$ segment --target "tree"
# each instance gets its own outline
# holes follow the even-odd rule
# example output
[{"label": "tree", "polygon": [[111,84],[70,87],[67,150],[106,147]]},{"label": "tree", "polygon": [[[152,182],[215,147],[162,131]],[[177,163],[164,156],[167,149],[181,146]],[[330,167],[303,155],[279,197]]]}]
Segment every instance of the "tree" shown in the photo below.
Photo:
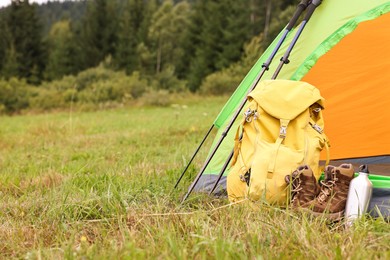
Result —
[{"label": "tree", "polygon": [[1,76],[8,80],[12,77],[18,77],[18,68],[17,53],[15,47],[12,33],[8,25],[8,14],[9,8],[8,8],[0,19],[0,27],[3,28],[0,32],[0,56]]},{"label": "tree", "polygon": [[165,67],[170,66],[174,68],[178,66],[184,55],[183,46],[183,40],[184,32],[188,30],[189,21],[188,16],[190,8],[189,4],[185,1],[181,2],[176,5],[175,6],[171,0],[166,0],[153,16],[149,32],[149,37],[153,42],[155,58],[155,68],[156,74],[160,73]]},{"label": "tree", "polygon": [[117,43],[117,34],[118,18],[116,1],[102,0],[95,0],[90,2],[87,8],[85,19],[81,22],[81,26],[78,37],[78,43],[81,49],[80,55],[83,55],[82,68],[87,68],[96,66],[108,56],[115,56],[115,47]]},{"label": "tree", "polygon": [[[3,32],[2,34],[0,30],[0,70],[1,72],[4,62],[5,58],[6,46],[5,41],[3,39]],[[0,26],[1,28],[5,28],[6,27],[2,24],[1,17],[0,20]]]},{"label": "tree", "polygon": [[191,18],[191,25],[189,39],[194,45],[194,47],[190,48],[190,52],[187,51],[187,56],[189,59],[189,66],[187,75],[188,82],[188,86],[191,91],[195,91],[198,89],[201,82],[204,77],[216,70],[212,61],[217,59],[217,41],[222,38],[221,26],[219,20],[221,15],[218,11],[218,1],[198,0],[194,6],[194,12]]},{"label": "tree", "polygon": [[248,7],[249,1],[244,1],[226,0],[221,2],[220,8],[222,13],[225,13],[223,22],[222,31],[223,38],[218,42],[220,46],[220,51],[218,54],[218,59],[215,65],[218,70],[228,67],[232,63],[238,61],[241,57],[243,53],[244,49],[244,45],[252,36],[252,30],[250,20],[251,11]]},{"label": "tree", "polygon": [[50,80],[59,78],[65,75],[73,74],[77,72],[77,66],[75,65],[76,47],[74,44],[74,36],[71,30],[69,20],[64,20],[53,24],[48,37],[48,42],[49,52],[47,65],[45,73],[46,78]]},{"label": "tree", "polygon": [[192,25],[200,21],[200,27],[196,28],[192,27],[190,38],[195,43],[195,47],[191,55],[193,56],[190,63],[190,67],[187,76],[189,83],[189,88],[193,91],[197,90],[203,78],[209,74],[227,67],[231,63],[239,60],[243,50],[243,46],[246,41],[252,37],[252,31],[250,25],[250,15],[249,0],[236,1],[232,0],[218,0],[214,1],[200,0],[194,5],[195,11],[192,17]]},{"label": "tree", "polygon": [[127,0],[125,3],[123,12],[119,22],[118,42],[116,50],[115,62],[118,68],[123,69],[129,74],[138,68],[139,62],[137,50],[139,44],[146,41],[149,19],[150,21],[149,8],[155,4],[151,1],[146,2],[143,0]]},{"label": "tree", "polygon": [[18,75],[18,67],[17,54],[14,45],[10,45],[8,49],[5,50],[5,54],[1,74],[7,79],[14,77]]},{"label": "tree", "polygon": [[[14,76],[21,78],[26,78],[29,83],[38,84],[43,77],[43,72],[45,64],[45,49],[41,34],[42,28],[38,19],[35,13],[35,5],[30,5],[28,0],[12,0],[10,9],[7,18],[6,25],[10,33],[10,40],[7,52],[7,61],[2,71],[17,73]],[[13,67],[17,67],[16,71]]]}]

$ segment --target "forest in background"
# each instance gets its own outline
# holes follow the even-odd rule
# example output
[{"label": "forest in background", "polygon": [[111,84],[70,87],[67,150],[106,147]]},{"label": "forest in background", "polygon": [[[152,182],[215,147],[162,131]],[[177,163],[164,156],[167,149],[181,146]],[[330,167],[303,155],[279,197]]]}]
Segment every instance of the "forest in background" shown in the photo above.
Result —
[{"label": "forest in background", "polygon": [[219,95],[231,93],[274,38],[286,24],[294,11],[297,2],[289,0],[182,0],[101,0],[50,2],[40,5],[32,4],[27,0],[12,0],[10,6],[0,9],[0,65],[0,113],[12,113],[31,108],[41,110],[66,107],[71,103],[102,105],[124,104],[142,98],[158,105],[165,105],[161,97],[168,99],[169,93],[190,92]]}]

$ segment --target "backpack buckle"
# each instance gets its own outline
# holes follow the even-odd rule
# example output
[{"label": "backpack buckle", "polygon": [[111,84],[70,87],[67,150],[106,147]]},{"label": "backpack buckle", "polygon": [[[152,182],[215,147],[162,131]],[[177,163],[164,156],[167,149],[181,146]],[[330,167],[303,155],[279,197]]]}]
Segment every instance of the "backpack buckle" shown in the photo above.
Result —
[{"label": "backpack buckle", "polygon": [[315,124],[311,124],[312,128],[318,132],[318,133],[322,134],[323,133],[323,129],[318,125],[314,123]]},{"label": "backpack buckle", "polygon": [[250,179],[251,173],[251,168],[243,175],[241,174],[239,175],[240,181],[245,182],[247,182],[245,183],[249,186]]},{"label": "backpack buckle", "polygon": [[279,137],[284,139],[286,137],[287,131],[287,126],[281,126],[280,128]]},{"label": "backpack buckle", "polygon": [[[244,111],[245,121],[249,123],[252,121],[252,118],[250,117],[255,116],[256,116],[257,111],[255,110],[251,110],[249,107],[248,109],[245,113]],[[254,118],[257,119],[257,117]]]}]

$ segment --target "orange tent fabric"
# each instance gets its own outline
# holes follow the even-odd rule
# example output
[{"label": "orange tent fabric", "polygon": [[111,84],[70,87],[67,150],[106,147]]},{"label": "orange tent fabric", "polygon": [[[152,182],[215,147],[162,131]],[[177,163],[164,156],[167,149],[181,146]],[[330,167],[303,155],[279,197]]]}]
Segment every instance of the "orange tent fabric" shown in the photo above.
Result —
[{"label": "orange tent fabric", "polygon": [[318,60],[316,64],[302,80],[314,85],[320,89],[322,95],[326,100],[324,113],[325,123],[325,131],[331,142],[331,159],[338,159],[363,157],[383,155],[388,155],[390,146],[390,50],[390,13],[373,20],[367,21],[359,24],[355,31],[344,38],[333,48]]}]

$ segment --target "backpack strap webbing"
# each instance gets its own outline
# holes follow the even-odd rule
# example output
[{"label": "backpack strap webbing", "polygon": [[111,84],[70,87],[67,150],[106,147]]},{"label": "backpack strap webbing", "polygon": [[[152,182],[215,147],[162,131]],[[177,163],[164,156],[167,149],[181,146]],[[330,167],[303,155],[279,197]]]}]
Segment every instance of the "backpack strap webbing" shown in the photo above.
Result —
[{"label": "backpack strap webbing", "polygon": [[255,120],[257,116],[257,110],[253,110],[249,107],[248,110],[244,112],[244,116],[242,120],[237,129],[234,140],[235,145],[234,143],[233,155],[231,163],[231,166],[234,166],[237,161],[239,154],[241,154],[242,137],[243,137],[245,131],[243,126],[247,123],[251,123],[254,118]]},{"label": "backpack strap webbing", "polygon": [[316,123],[312,118],[310,118],[309,123],[312,128],[322,135],[325,149],[326,151],[326,159],[325,166],[329,165],[330,158],[329,141],[322,128],[318,125]]},{"label": "backpack strap webbing", "polygon": [[284,140],[286,136],[287,132],[287,128],[290,121],[291,120],[284,119],[280,119],[280,128],[279,135],[275,142],[274,150],[273,150],[270,158],[271,158],[268,168],[267,178],[270,179],[272,179],[274,170],[275,170],[276,165],[276,161],[278,153],[280,146]]}]

